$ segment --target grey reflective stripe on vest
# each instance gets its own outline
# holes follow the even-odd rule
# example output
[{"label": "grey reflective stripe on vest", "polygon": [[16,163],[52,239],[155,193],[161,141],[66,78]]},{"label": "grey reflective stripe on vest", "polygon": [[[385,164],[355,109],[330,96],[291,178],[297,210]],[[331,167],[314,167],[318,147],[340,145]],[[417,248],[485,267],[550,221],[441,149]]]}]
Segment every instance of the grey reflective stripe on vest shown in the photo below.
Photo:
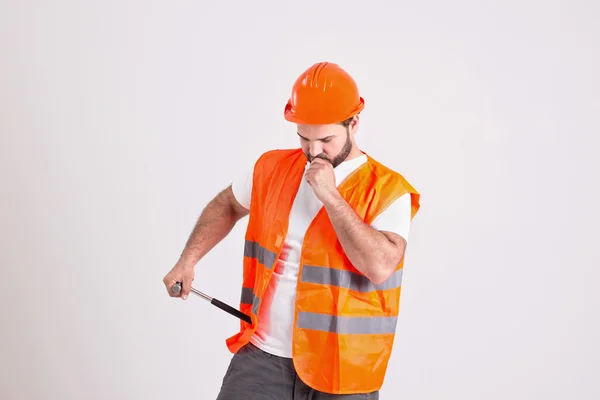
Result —
[{"label": "grey reflective stripe on vest", "polygon": [[257,314],[259,305],[260,303],[260,298],[255,295],[252,288],[242,287],[240,303],[250,305],[252,305],[252,313]]},{"label": "grey reflective stripe on vest", "polygon": [[395,289],[401,286],[403,268],[395,271],[393,275],[381,284],[374,284],[365,276],[346,270],[342,270],[325,267],[319,267],[306,265],[302,267],[301,280],[303,282],[315,283],[345,288],[359,292],[369,292],[379,290]]},{"label": "grey reflective stripe on vest", "polygon": [[339,334],[394,334],[396,329],[397,320],[397,316],[382,317],[378,316],[370,317],[356,317],[338,316],[306,312],[299,312],[297,322],[297,328],[329,332]]},{"label": "grey reflective stripe on vest", "polygon": [[251,241],[246,240],[244,247],[244,256],[257,259],[258,262],[264,265],[267,269],[271,269],[274,264],[276,257],[275,253],[261,246],[257,242]]}]

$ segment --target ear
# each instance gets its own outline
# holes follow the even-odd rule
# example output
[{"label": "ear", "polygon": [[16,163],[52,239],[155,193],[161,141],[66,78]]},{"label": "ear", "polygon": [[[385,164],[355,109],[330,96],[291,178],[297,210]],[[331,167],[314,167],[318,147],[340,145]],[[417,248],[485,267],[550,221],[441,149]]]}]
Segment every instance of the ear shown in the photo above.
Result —
[{"label": "ear", "polygon": [[358,114],[354,116],[350,124],[349,129],[351,134],[354,135],[358,129],[359,125],[360,118]]}]

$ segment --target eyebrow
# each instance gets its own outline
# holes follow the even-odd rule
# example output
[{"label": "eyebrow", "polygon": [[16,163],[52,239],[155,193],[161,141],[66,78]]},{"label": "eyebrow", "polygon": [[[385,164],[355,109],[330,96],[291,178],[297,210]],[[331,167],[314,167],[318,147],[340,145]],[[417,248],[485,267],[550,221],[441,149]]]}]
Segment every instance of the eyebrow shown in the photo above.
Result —
[{"label": "eyebrow", "polygon": [[[315,140],[323,140],[330,139],[336,136],[334,135],[331,135],[321,138]],[[307,140],[311,140],[301,135],[297,132],[298,136],[299,136],[304,139]]]}]

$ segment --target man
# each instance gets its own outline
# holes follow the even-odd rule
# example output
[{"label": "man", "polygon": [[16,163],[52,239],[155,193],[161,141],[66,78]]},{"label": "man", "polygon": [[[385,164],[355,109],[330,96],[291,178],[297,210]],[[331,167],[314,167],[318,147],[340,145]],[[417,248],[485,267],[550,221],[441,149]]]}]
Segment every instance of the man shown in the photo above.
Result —
[{"label": "man", "polygon": [[[284,113],[285,119],[296,124],[301,149],[267,151],[256,162],[253,169],[215,197],[203,211],[178,262],[166,276],[164,282],[171,296],[186,298],[189,293],[196,263],[229,233],[238,220],[249,214],[245,238],[240,309],[251,316],[252,323],[240,322],[240,331],[225,342],[234,355],[224,378],[218,400],[291,399],[378,399],[392,349],[398,312],[404,258],[410,223],[419,208],[419,194],[402,176],[374,160],[354,144],[364,102],[352,77],[335,63],[321,62],[309,67],[296,81]],[[181,294],[169,291],[176,282],[182,282]]]}]

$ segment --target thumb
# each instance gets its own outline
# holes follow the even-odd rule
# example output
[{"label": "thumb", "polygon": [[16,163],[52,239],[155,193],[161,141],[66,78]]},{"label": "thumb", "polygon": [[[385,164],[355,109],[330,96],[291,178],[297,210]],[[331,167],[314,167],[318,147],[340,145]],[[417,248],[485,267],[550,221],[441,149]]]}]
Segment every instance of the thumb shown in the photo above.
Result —
[{"label": "thumb", "polygon": [[191,290],[191,287],[193,278],[189,277],[184,277],[182,280],[182,288],[181,297],[184,301],[187,298]]}]

